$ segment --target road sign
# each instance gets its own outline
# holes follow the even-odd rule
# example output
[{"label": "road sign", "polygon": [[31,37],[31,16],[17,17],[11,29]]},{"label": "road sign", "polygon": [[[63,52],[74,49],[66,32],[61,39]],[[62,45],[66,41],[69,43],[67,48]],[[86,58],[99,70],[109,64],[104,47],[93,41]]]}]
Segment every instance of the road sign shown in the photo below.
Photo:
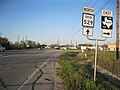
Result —
[{"label": "road sign", "polygon": [[112,11],[110,10],[102,10],[102,16],[108,16],[112,17]]},{"label": "road sign", "polygon": [[94,8],[88,7],[83,7],[83,12],[86,13],[90,14],[94,14],[95,12]]},{"label": "road sign", "polygon": [[101,28],[104,29],[108,29],[112,30],[113,28],[113,17],[102,16],[101,19],[102,19],[101,22]]},{"label": "road sign", "polygon": [[90,14],[83,13],[82,18],[82,26],[85,27],[89,27],[93,28],[94,26],[94,15]]},{"label": "road sign", "polygon": [[83,35],[88,36],[93,36],[93,28],[85,27],[83,27],[82,31]]},{"label": "road sign", "polygon": [[112,36],[112,31],[110,30],[102,30],[102,37],[107,38],[111,38]]}]

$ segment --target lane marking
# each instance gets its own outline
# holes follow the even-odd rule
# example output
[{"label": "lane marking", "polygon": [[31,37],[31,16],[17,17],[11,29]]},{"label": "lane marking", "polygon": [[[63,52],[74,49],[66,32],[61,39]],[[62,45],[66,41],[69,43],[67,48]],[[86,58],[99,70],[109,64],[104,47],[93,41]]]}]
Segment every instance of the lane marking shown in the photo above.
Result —
[{"label": "lane marking", "polygon": [[44,63],[31,74],[26,80],[17,90],[21,90],[24,86],[24,85],[28,83],[33,76],[39,71],[39,68],[43,67],[45,63],[46,64],[50,59],[47,59]]}]

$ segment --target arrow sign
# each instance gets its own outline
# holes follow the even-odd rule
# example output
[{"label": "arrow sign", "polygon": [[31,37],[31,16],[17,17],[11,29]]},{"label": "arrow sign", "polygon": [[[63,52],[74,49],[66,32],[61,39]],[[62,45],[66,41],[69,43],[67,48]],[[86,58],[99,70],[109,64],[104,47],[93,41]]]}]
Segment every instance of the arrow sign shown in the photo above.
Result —
[{"label": "arrow sign", "polygon": [[93,28],[85,27],[83,27],[82,32],[83,35],[88,36],[93,36]]},{"label": "arrow sign", "polygon": [[104,33],[102,34],[110,35],[109,31],[108,33]]},{"label": "arrow sign", "polygon": [[86,32],[87,32],[87,36],[88,35],[90,31],[89,30],[88,28]]},{"label": "arrow sign", "polygon": [[102,31],[102,37],[107,38],[111,38],[112,36],[112,30],[108,30],[104,29]]}]

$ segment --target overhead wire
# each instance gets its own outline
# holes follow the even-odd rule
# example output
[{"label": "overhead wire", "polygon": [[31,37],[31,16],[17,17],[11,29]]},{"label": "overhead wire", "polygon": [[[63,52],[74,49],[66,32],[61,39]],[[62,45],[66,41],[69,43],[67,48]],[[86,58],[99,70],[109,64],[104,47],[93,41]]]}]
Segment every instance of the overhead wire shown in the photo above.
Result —
[{"label": "overhead wire", "polygon": [[82,7],[74,20],[72,24],[73,27],[78,21],[81,14],[81,12],[83,8],[83,7],[87,2],[89,0],[86,0],[82,6]]},{"label": "overhead wire", "polygon": [[[72,30],[74,31],[78,26],[81,23],[81,20],[79,19],[81,17],[81,14],[79,14],[82,11],[82,8],[78,14],[80,15],[77,15],[77,18],[74,19],[76,20],[75,24],[77,24]],[[73,37],[76,33],[72,34],[69,38],[66,39],[65,41],[67,41],[70,37]],[[97,4],[98,0],[91,6],[94,7]],[[85,2],[82,7],[87,3],[87,0]],[[87,4],[87,6],[90,4],[91,0],[89,1],[89,3]],[[81,30],[82,28],[78,30]],[[79,16],[79,17],[78,17]],[[80,20],[80,21],[79,21]],[[79,22],[78,21],[79,21]],[[78,23],[78,24],[77,23]],[[78,31],[77,31],[78,32]]]},{"label": "overhead wire", "polygon": [[[85,1],[84,4],[82,5],[82,7],[74,20],[71,25],[73,28],[72,28],[71,33],[73,33],[81,22],[81,20],[79,19],[81,17],[81,11],[82,11],[83,7],[87,3],[88,0]],[[66,33],[64,34],[65,35]],[[79,20],[80,20],[80,21]],[[79,21],[79,22],[78,21]],[[78,32],[78,31],[77,32]],[[63,37],[64,37],[64,36]],[[66,40],[65,41],[66,41]]]},{"label": "overhead wire", "polygon": [[91,6],[94,7],[96,5],[99,0],[98,0]]},{"label": "overhead wire", "polygon": [[[72,26],[72,28],[71,31],[69,31],[70,32],[72,33],[77,28],[78,25],[76,25],[79,20],[79,18],[82,16],[80,14],[81,14],[82,8],[80,10],[72,23],[70,26],[70,28]],[[64,33],[64,35],[62,37],[64,37],[65,35],[68,34],[68,31]],[[84,4],[82,5],[82,7],[87,3],[87,0],[85,1]],[[75,25],[76,25],[76,26]]]},{"label": "overhead wire", "polygon": [[[103,5],[102,6],[97,12],[95,15],[98,15],[96,14],[100,13],[100,11],[108,5],[111,1],[112,0],[110,0]],[[64,42],[71,38],[79,32],[82,28],[80,29],[76,32],[71,35],[70,37],[65,40],[64,41]],[[98,0],[91,6],[93,7],[97,4]],[[75,30],[80,23],[81,21],[76,25],[77,26],[73,29]]]},{"label": "overhead wire", "polygon": [[100,11],[108,5],[111,1],[112,0],[109,0],[109,1],[105,3],[106,4],[102,6],[95,15],[98,15],[96,14],[100,13]]},{"label": "overhead wire", "polygon": [[91,2],[91,0],[89,0],[88,4],[87,5],[87,6],[91,6],[89,5]]},{"label": "overhead wire", "polygon": [[[81,17],[81,14],[80,14],[82,10],[84,5],[87,3],[87,0],[85,1],[85,3],[82,5],[82,7],[76,18],[75,18],[75,21],[76,21],[75,24],[77,25],[72,29],[74,31],[78,26],[81,23],[81,20],[79,18]],[[82,28],[77,31],[77,33],[76,32],[72,34],[70,37],[65,40],[64,40],[64,42],[67,41],[69,38],[73,37],[74,35],[77,34]],[[91,0],[88,3],[87,5],[89,5],[91,1]],[[97,0],[98,1],[98,0]],[[79,16],[79,17],[78,17]],[[79,20],[80,20],[80,21]],[[78,22],[79,21],[79,22]]]}]

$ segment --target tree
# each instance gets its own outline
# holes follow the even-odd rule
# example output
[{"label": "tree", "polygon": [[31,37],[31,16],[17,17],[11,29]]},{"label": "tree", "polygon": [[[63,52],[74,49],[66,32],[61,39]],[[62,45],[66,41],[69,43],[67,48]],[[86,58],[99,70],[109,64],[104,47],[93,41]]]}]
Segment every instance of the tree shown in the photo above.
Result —
[{"label": "tree", "polygon": [[11,49],[12,48],[10,42],[7,38],[4,38],[0,37],[0,45],[1,45],[7,49]]}]

